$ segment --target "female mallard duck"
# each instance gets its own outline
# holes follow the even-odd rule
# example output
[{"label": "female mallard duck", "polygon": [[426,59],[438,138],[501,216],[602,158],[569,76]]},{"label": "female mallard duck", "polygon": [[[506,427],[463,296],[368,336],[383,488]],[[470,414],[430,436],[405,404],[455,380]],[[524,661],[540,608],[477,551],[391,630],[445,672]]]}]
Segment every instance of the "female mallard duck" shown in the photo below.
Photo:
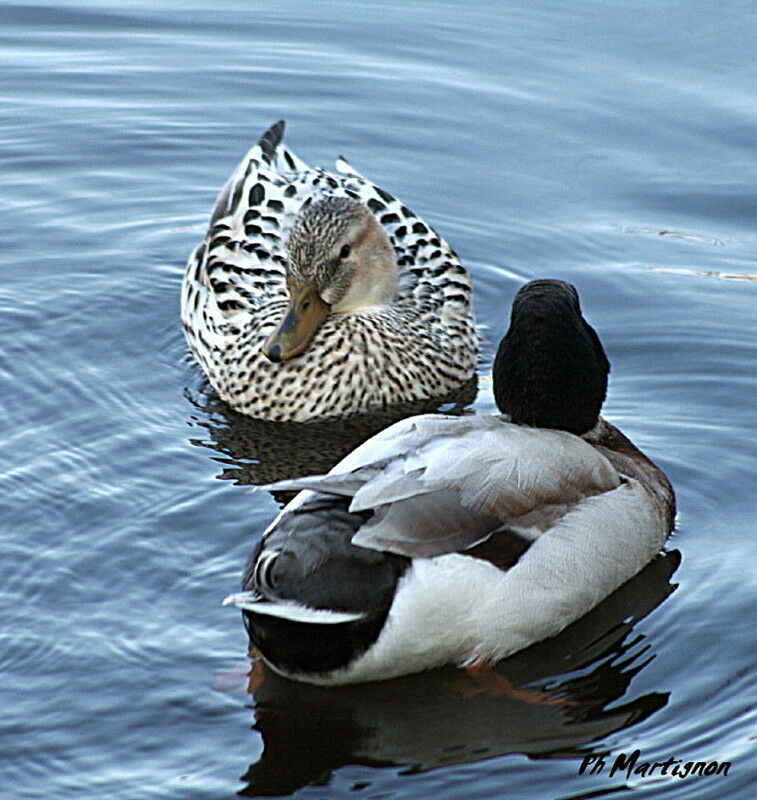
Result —
[{"label": "female mallard duck", "polygon": [[279,121],[263,135],[232,175],[216,204],[205,239],[190,257],[182,289],[182,319],[188,343],[217,393],[237,411],[268,420],[304,421],[431,399],[445,401],[476,378],[477,340],[471,302],[471,282],[453,250],[427,224],[390,195],[353,170],[341,157],[336,163],[341,175],[307,166],[281,143],[285,123]]},{"label": "female mallard duck", "polygon": [[525,285],[515,297],[509,330],[499,346],[493,369],[495,400],[506,417],[422,415],[397,423],[360,445],[327,475],[282,482],[276,488],[305,489],[288,504],[264,534],[245,571],[242,593],[226,599],[243,609],[251,641],[275,670],[296,679],[335,684],[388,678],[449,663],[471,666],[493,662],[564,629],[641,569],[660,550],[673,526],[675,493],[665,475],[616,428],[598,416],[606,393],[609,364],[598,336],[583,318],[575,288],[561,281],[540,280]]}]

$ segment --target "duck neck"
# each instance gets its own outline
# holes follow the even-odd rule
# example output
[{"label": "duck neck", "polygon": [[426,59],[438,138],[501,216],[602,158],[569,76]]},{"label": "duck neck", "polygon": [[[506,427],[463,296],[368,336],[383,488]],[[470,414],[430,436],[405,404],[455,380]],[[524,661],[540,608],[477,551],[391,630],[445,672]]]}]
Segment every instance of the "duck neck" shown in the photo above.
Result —
[{"label": "duck neck", "polygon": [[516,423],[537,427],[559,429],[579,435],[589,430],[596,424],[606,393],[609,364],[596,332],[585,322],[577,306],[573,308],[561,297],[533,293],[522,298],[516,298],[509,330],[499,346],[493,369],[493,389],[498,408]]}]

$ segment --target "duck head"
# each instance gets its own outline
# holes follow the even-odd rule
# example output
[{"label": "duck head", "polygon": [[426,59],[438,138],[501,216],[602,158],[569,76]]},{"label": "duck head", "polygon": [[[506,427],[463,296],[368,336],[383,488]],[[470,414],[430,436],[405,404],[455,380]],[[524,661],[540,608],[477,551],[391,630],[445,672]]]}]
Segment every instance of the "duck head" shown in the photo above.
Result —
[{"label": "duck head", "polygon": [[328,314],[369,311],[386,306],[394,300],[397,284],[397,266],[395,252],[386,233],[368,208],[355,200],[339,197],[325,197],[309,205],[300,212],[292,227],[287,244],[287,285],[289,304],[282,320],[263,345],[262,351],[272,361],[277,362],[289,359],[303,352]]},{"label": "duck head", "polygon": [[596,424],[606,393],[610,365],[598,336],[582,315],[577,290],[570,284],[559,280],[533,280],[520,289],[513,302],[509,329],[499,345],[493,368],[493,389],[498,408],[515,422],[536,427],[561,429],[581,436]]}]

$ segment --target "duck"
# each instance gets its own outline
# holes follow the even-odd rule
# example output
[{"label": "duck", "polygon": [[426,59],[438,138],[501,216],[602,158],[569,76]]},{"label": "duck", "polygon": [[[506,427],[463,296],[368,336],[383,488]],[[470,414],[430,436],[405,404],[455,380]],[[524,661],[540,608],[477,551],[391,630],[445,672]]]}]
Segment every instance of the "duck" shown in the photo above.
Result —
[{"label": "duck", "polygon": [[424,221],[393,196],[354,170],[341,156],[336,160],[336,172],[308,166],[283,144],[284,124],[281,120],[268,129],[244,157],[217,199],[206,236],[189,257],[181,291],[181,318],[188,346],[217,394],[236,411],[259,419],[298,422],[341,417],[423,401],[452,402],[476,380],[478,338],[473,311],[471,279],[453,249]]},{"label": "duck", "polygon": [[299,491],[264,532],[244,571],[242,590],[223,601],[242,610],[251,644],[274,671],[295,680],[326,685],[382,680],[450,664],[475,672],[563,630],[637,573],[660,552],[674,526],[675,492],[663,471],[600,413],[606,394],[610,365],[597,333],[584,318],[575,286],[560,280],[542,279],[526,283],[514,297],[508,330],[499,345],[493,365],[493,395],[500,413],[453,417],[432,413],[406,418],[362,443],[327,474],[277,482],[273,488]]}]

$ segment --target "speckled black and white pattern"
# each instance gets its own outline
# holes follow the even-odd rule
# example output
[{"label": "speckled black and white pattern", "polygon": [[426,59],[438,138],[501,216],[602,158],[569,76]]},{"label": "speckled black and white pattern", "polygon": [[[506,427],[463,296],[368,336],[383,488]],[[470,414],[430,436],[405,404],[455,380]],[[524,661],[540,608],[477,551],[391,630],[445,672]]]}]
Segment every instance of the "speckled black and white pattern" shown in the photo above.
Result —
[{"label": "speckled black and white pattern", "polygon": [[[348,414],[431,398],[447,399],[475,376],[478,341],[473,316],[470,278],[452,249],[431,228],[396,199],[351,169],[341,157],[337,162],[338,173],[308,167],[280,143],[284,123],[275,124],[241,162],[219,197],[205,239],[190,256],[181,297],[182,322],[190,347],[218,394],[237,411],[262,419],[300,421]],[[395,301],[381,311],[329,315],[302,355],[281,363],[271,363],[261,352],[261,346],[282,317],[287,304],[286,277],[286,245],[294,220],[303,208],[323,196],[350,197],[366,204],[386,231],[397,253],[399,283]]]}]

